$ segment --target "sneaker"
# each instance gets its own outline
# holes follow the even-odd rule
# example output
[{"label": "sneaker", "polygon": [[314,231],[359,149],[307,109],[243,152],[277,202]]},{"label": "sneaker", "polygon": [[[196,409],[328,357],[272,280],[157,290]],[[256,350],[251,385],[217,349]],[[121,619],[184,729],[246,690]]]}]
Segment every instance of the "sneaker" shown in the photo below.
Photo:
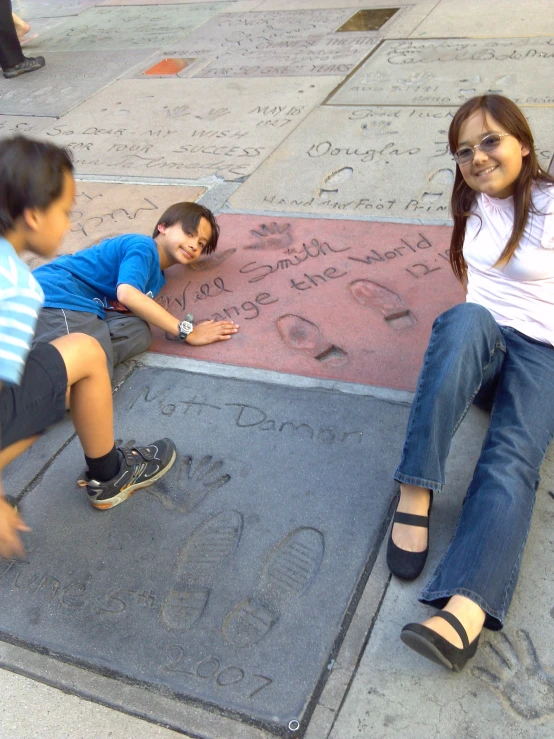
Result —
[{"label": "sneaker", "polygon": [[85,478],[78,481],[79,487],[86,487],[90,504],[97,509],[108,509],[118,505],[123,502],[137,489],[147,487],[165,475],[176,459],[176,449],[174,444],[168,437],[154,442],[147,447],[118,448],[121,464],[119,471],[115,477],[105,482],[96,481],[85,474]]},{"label": "sneaker", "polygon": [[44,67],[45,65],[45,59],[41,56],[36,57],[29,57],[24,59],[24,61],[12,67],[4,68],[3,71],[3,76],[8,79],[16,77],[23,74],[35,71]]}]

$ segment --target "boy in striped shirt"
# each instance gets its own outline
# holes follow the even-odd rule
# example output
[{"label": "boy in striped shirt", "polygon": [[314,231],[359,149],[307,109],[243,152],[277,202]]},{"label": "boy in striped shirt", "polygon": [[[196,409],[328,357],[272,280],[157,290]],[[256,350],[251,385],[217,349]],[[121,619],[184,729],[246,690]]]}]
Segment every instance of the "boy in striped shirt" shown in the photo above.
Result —
[{"label": "boy in striped shirt", "polygon": [[[161,439],[145,447],[116,448],[114,443],[112,394],[105,353],[95,338],[77,333],[61,337],[49,343],[38,343],[31,349],[38,315],[43,302],[42,289],[18,255],[26,249],[46,258],[53,255],[70,225],[69,216],[75,193],[72,162],[68,151],[53,145],[18,136],[0,142],[0,471],[30,446],[44,430],[63,418],[68,402],[71,408],[72,419],[84,450],[87,471],[81,485],[86,487],[90,504],[99,509],[110,508],[124,501],[135,489],[148,486],[163,476],[176,460],[176,448],[170,439]],[[18,533],[29,530],[17,511],[5,501],[0,478],[0,557],[22,556],[24,550]]]}]

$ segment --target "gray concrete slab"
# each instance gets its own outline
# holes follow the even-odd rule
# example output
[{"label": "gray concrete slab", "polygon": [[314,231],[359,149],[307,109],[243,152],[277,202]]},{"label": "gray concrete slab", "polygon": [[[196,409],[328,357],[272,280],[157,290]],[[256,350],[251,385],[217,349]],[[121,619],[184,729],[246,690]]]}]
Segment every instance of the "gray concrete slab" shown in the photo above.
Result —
[{"label": "gray concrete slab", "polygon": [[318,10],[290,10],[263,12],[236,13],[230,14],[222,12],[188,35],[182,46],[192,55],[203,54],[217,56],[223,53],[246,56],[283,46],[277,46],[312,37],[318,38],[335,32],[353,13],[350,8]]},{"label": "gray concrete slab", "polygon": [[[56,143],[73,149],[78,174],[125,175],[144,175],[148,177],[164,177],[168,184],[175,178],[202,178],[215,177],[234,182],[252,173],[259,165],[288,134],[336,85],[340,77],[280,79],[269,82],[262,79],[234,80],[231,84],[225,80],[204,81],[187,79],[151,80],[122,80],[110,85],[43,133]],[[107,110],[111,111],[108,125],[101,126]]]},{"label": "gray concrete slab", "polygon": [[[447,223],[450,192],[454,176],[454,163],[447,148],[447,130],[456,108],[376,106],[372,107],[324,106],[314,111],[245,183],[229,198],[232,208],[254,211],[288,212],[365,217],[381,220],[418,219],[428,223]],[[554,108],[526,107],[524,111],[532,127],[541,164],[547,166],[553,151],[552,131]]]},{"label": "gray concrete slab", "polygon": [[480,37],[487,36],[508,38],[512,36],[554,36],[554,17],[550,0],[527,0],[523,3],[518,0],[497,0],[489,6],[491,11],[497,14],[495,22],[480,23],[476,21],[482,11],[481,0],[464,0],[463,4],[449,0],[441,0],[413,33],[413,37]]},{"label": "gray concrete slab", "polygon": [[517,588],[504,631],[498,633],[484,632],[476,656],[460,674],[448,673],[442,668],[422,658],[401,643],[399,633],[404,623],[426,619],[433,611],[417,602],[418,591],[429,578],[450,540],[485,429],[487,416],[474,408],[454,438],[444,494],[434,501],[431,531],[430,559],[420,580],[406,584],[392,578],[370,639],[347,697],[330,736],[334,739],[365,739],[370,736],[416,739],[433,736],[449,739],[460,737],[513,737],[532,739],[552,736],[554,729],[554,627],[551,611],[553,590],[548,565],[554,504],[550,491],[554,485],[554,454],[551,448],[542,469],[543,481],[538,491],[535,511]]},{"label": "gray concrete slab", "polygon": [[419,105],[458,106],[474,95],[492,92],[508,96],[519,105],[554,105],[554,94],[545,89],[544,81],[548,76],[554,54],[554,38],[525,38],[442,39],[387,41],[349,78],[329,100],[327,104],[348,105]]},{"label": "gray concrete slab", "polygon": [[[4,670],[0,670],[0,714],[2,718],[2,735],[13,739],[17,737],[72,737],[82,739],[98,739],[98,737],[110,737],[110,739],[127,739],[131,736],[139,736],[143,739],[183,739],[183,734],[150,724],[120,712],[116,712],[98,704],[66,693],[26,677]],[[40,714],[40,724],[36,721]]]},{"label": "gray concrete slab", "polygon": [[72,16],[76,15],[93,6],[99,4],[97,0],[46,0],[15,0],[12,4],[14,11],[19,15],[26,20],[38,18],[48,18]]},{"label": "gray concrete slab", "polygon": [[[48,51],[46,67],[32,74],[28,74],[18,78],[15,86],[12,80],[0,79],[0,113],[23,116],[61,116],[113,81],[138,64],[146,54],[140,50],[124,50],[99,52],[85,51],[77,53],[61,51]],[[34,47],[33,53],[38,52]]]},{"label": "gray concrete slab", "polygon": [[39,133],[42,129],[55,122],[57,118],[44,116],[45,117],[29,116],[5,115],[0,114],[0,138],[3,138],[14,135],[19,134],[34,136]]},{"label": "gray concrete slab", "polygon": [[[43,739],[86,739],[90,736],[114,739],[127,739],[131,736],[172,739],[177,735],[198,739],[274,739],[275,734],[191,704],[175,700],[172,696],[156,692],[78,667],[28,649],[0,641],[0,697],[3,723],[11,720],[15,727],[8,739],[28,739],[36,737]],[[11,679],[14,672],[29,679],[23,681]],[[28,699],[29,693],[34,687],[33,704]]]},{"label": "gray concrete slab", "polygon": [[269,41],[265,50],[250,55],[245,59],[243,55],[225,54],[195,75],[197,77],[249,77],[346,75],[368,54],[375,48],[379,41],[377,36],[364,33],[341,34],[337,33],[326,36],[312,36],[308,39],[300,39],[296,42]]},{"label": "gray concrete slab", "polygon": [[27,561],[5,564],[0,573],[0,590],[11,606],[0,614],[0,628],[6,640],[53,652],[92,671],[206,703],[226,712],[237,711],[248,719],[283,728],[303,715],[331,659],[341,621],[357,599],[356,587],[375,557],[393,490],[391,479],[408,407],[371,398],[222,380],[167,370],[138,369],[115,395],[116,431],[123,438],[136,438],[138,428],[175,437],[179,458],[164,480],[108,514],[94,511],[73,485],[82,468],[82,454],[76,441],[64,449],[37,486],[24,497],[20,508],[33,533],[26,536]]},{"label": "gray concrete slab", "polygon": [[91,8],[79,15],[68,19],[62,24],[43,34],[37,40],[37,49],[42,51],[69,50],[90,51],[147,48],[159,48],[184,36],[225,7],[225,3],[212,2],[190,5],[153,5],[137,7],[117,7]]},{"label": "gray concrete slab", "polygon": [[[342,0],[302,0],[302,10],[317,9],[327,9],[350,8],[353,15],[357,9],[399,8],[399,12],[385,25],[379,29],[379,37],[384,38],[406,38],[417,29],[420,24],[426,19],[432,9],[438,4],[439,0],[399,0],[399,2],[391,2],[387,0]],[[256,8],[259,12],[292,10],[297,9],[299,4],[297,0],[265,0]]]},{"label": "gray concrete slab", "polygon": [[408,10],[401,7],[378,31],[366,30],[354,21],[351,32],[339,32],[341,28],[360,11],[356,8],[338,8],[326,9],[279,9],[267,12],[221,13],[190,34],[181,42],[170,48],[165,46],[162,56],[200,58],[210,63],[207,69],[194,74],[199,77],[291,76],[312,75],[345,75],[373,49],[385,31],[391,29]]}]

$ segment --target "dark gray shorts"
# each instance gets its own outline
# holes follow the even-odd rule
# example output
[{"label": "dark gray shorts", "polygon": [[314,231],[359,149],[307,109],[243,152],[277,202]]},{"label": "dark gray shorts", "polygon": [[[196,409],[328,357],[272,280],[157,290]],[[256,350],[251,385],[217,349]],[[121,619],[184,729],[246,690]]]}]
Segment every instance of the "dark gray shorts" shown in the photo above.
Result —
[{"label": "dark gray shorts", "polygon": [[0,447],[4,449],[16,442],[39,434],[64,418],[66,406],[65,401],[68,380],[65,364],[59,351],[50,344],[39,343],[34,345],[28,356],[20,386],[3,385],[0,395]]},{"label": "dark gray shorts", "polygon": [[104,320],[93,313],[53,308],[44,308],[40,313],[35,332],[35,342],[50,342],[55,339],[71,333],[84,333],[97,339],[106,353],[108,368],[111,377],[113,373],[113,368],[121,362],[145,351],[149,348],[152,340],[151,330],[147,322],[134,315],[112,311],[108,311]]}]

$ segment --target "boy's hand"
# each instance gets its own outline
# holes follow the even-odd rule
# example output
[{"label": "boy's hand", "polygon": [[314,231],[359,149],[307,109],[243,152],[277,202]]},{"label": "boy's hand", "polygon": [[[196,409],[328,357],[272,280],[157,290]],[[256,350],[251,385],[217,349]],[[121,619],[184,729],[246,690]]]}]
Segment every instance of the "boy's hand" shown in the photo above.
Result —
[{"label": "boy's hand", "polygon": [[197,346],[210,344],[219,341],[227,340],[239,330],[239,326],[231,321],[216,321],[211,320],[198,323],[190,334],[186,337],[186,343]]},{"label": "boy's hand", "polygon": [[5,499],[3,495],[0,482],[0,557],[10,558],[15,556],[22,557],[25,555],[25,551],[17,532],[20,531],[31,531],[18,513]]}]

